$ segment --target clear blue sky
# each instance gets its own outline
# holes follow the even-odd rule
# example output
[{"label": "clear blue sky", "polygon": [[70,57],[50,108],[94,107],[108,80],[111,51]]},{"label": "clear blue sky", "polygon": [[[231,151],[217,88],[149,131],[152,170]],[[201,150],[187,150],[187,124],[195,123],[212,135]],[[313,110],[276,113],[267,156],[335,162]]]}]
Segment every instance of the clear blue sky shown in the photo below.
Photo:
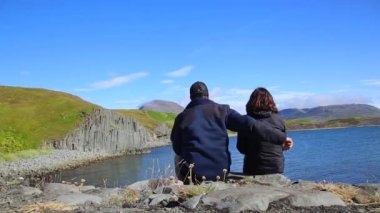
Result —
[{"label": "clear blue sky", "polygon": [[143,103],[155,99],[174,101],[184,106],[189,102],[188,91],[191,84],[199,79],[208,85],[213,100],[229,104],[242,113],[251,92],[258,86],[268,87],[280,109],[295,107],[300,108],[334,104],[365,103],[380,107],[380,0],[254,0],[250,1],[228,0],[176,0],[170,1],[136,0],[115,1],[77,0],[0,0],[0,85],[40,88],[62,91],[76,95],[86,100],[110,109],[120,108],[127,109],[136,108]]}]

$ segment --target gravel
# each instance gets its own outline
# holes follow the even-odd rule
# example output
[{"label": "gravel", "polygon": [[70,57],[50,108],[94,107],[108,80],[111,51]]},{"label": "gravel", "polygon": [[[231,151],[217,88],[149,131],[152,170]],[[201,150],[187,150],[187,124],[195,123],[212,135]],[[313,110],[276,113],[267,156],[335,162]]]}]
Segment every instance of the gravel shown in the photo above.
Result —
[{"label": "gravel", "polygon": [[0,163],[0,179],[5,179],[9,180],[14,179],[23,179],[23,176],[27,175],[44,173],[51,172],[59,170],[64,169],[74,168],[87,163],[115,156],[111,154],[107,153],[102,153],[86,152],[75,150],[54,150],[53,152],[46,155],[37,156],[32,158],[25,159],[21,159],[11,162]]}]

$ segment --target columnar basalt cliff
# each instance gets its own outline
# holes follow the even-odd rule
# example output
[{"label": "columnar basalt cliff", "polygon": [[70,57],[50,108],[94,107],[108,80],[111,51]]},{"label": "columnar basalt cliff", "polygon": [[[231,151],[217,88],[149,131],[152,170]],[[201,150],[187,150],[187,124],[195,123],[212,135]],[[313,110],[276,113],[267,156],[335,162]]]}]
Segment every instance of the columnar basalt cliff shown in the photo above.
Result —
[{"label": "columnar basalt cliff", "polygon": [[53,147],[57,149],[62,149],[77,150],[89,152],[102,152],[119,153],[140,150],[169,143],[169,135],[170,130],[167,126],[166,129],[162,126],[159,127],[160,131],[156,132],[150,131],[138,123],[135,119],[121,115],[110,110],[100,109],[95,111],[90,115],[88,115],[85,119],[79,126],[79,127],[69,134],[62,140],[48,143],[47,146]]}]

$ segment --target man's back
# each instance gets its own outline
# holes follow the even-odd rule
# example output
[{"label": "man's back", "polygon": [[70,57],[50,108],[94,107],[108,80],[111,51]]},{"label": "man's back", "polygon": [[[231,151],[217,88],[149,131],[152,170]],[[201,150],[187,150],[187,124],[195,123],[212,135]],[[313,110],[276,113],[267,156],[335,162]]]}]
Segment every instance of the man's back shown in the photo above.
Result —
[{"label": "man's back", "polygon": [[177,116],[172,132],[171,138],[173,143],[173,148],[177,155],[179,155],[187,162],[181,166],[181,176],[189,176],[188,171],[188,167],[190,164],[194,164],[192,171],[194,176],[200,180],[204,175],[207,180],[215,180],[217,175],[218,176],[222,177],[224,168],[229,171],[229,169],[231,162],[230,154],[228,150],[229,141],[226,129],[226,122],[229,111],[229,106],[217,104],[207,99],[198,99],[191,102],[182,113]]}]

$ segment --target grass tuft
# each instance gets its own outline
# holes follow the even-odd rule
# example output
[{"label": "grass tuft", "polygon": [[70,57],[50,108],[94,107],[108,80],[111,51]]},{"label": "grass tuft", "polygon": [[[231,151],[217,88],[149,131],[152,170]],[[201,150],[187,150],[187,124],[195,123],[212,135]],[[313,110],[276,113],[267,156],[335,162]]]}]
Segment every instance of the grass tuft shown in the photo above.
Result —
[{"label": "grass tuft", "polygon": [[110,204],[120,206],[126,206],[131,207],[137,204],[137,203],[140,199],[140,194],[138,191],[131,189],[126,189],[123,193],[123,195],[121,196],[116,197],[110,200]]},{"label": "grass tuft", "polygon": [[328,191],[333,193],[346,203],[350,205],[357,204],[380,204],[380,194],[378,193],[374,195],[371,195],[363,192],[360,188],[350,185],[335,184],[329,183],[318,183],[312,188],[323,191]]},{"label": "grass tuft", "polygon": [[67,205],[62,203],[56,202],[47,202],[45,203],[38,203],[30,205],[27,206],[22,208],[21,211],[26,213],[37,212],[52,212],[73,211],[75,208],[72,206]]},{"label": "grass tuft", "polygon": [[213,188],[211,184],[207,185],[194,185],[183,187],[181,188],[180,193],[180,197],[185,200],[189,199],[191,198],[202,194],[206,194],[215,190],[214,187]]}]

